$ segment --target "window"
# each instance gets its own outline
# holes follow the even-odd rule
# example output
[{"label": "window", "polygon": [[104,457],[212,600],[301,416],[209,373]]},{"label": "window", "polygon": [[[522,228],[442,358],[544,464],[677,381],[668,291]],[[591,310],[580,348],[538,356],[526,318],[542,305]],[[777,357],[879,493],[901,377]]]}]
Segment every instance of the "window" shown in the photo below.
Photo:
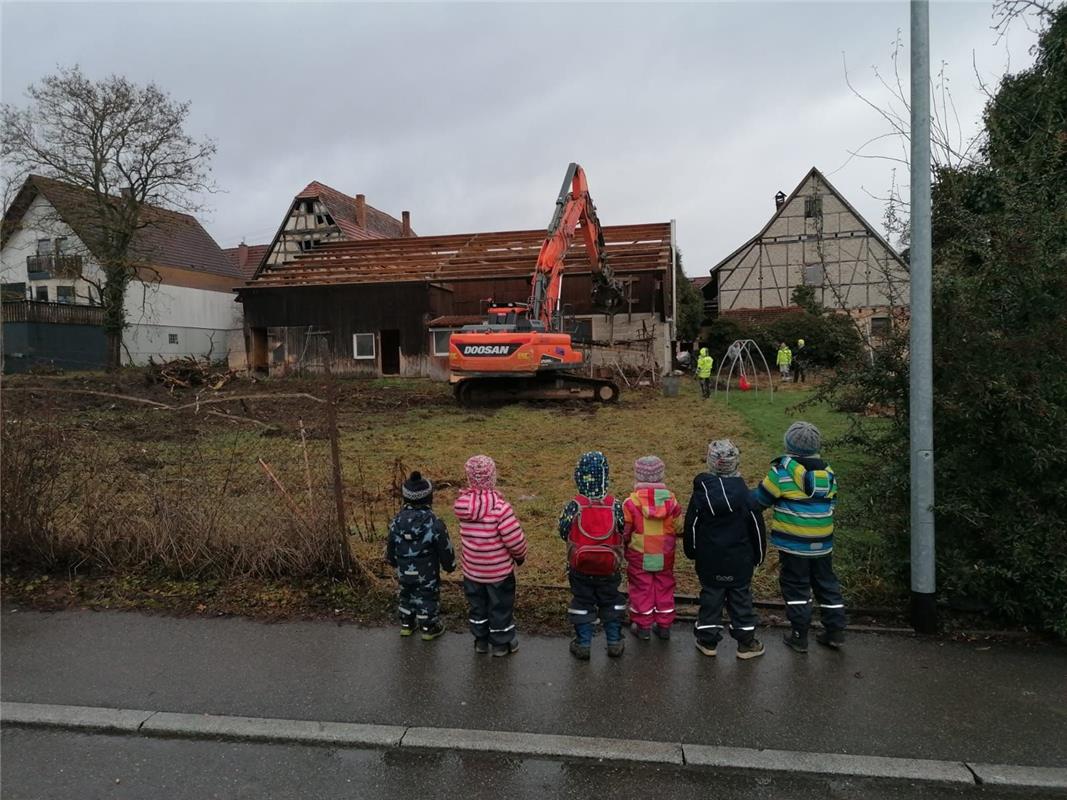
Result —
[{"label": "window", "polygon": [[872,317],[870,321],[870,333],[872,338],[883,338],[890,333],[891,326],[889,317]]},{"label": "window", "polygon": [[3,300],[23,300],[27,299],[26,286],[24,282],[0,283],[0,294]]},{"label": "window", "polygon": [[353,335],[353,347],[355,359],[374,359],[376,354],[375,351],[375,334],[371,333],[357,333]]},{"label": "window", "polygon": [[592,342],[592,319],[576,319],[574,322],[574,327],[571,334],[573,343],[578,344],[588,344]]},{"label": "window", "polygon": [[55,252],[62,255],[68,253],[68,241],[67,237],[59,237],[55,239]]},{"label": "window", "polygon": [[75,303],[75,291],[73,286],[56,286],[56,299],[58,303]]},{"label": "window", "polygon": [[168,333],[168,343],[173,345],[178,344],[179,338],[177,333]]},{"label": "window", "polygon": [[314,244],[313,240],[309,239],[305,239],[300,241],[299,245],[302,252],[308,252],[313,248]]},{"label": "window", "polygon": [[810,264],[803,267],[803,282],[805,286],[822,286],[823,282],[823,270],[821,264]]},{"label": "window", "polygon": [[807,196],[805,199],[805,218],[813,218],[822,216],[822,198],[819,196]]},{"label": "window", "polygon": [[35,289],[35,300],[43,302],[49,302],[49,292],[47,286],[37,286]]},{"label": "window", "polygon": [[314,201],[309,199],[304,201],[304,209],[305,213],[310,214],[314,213]]},{"label": "window", "polygon": [[52,239],[37,239],[37,255],[49,255],[52,251]]},{"label": "window", "polygon": [[442,356],[447,357],[449,354],[449,341],[453,330],[431,330],[432,342],[432,354],[435,356]]}]

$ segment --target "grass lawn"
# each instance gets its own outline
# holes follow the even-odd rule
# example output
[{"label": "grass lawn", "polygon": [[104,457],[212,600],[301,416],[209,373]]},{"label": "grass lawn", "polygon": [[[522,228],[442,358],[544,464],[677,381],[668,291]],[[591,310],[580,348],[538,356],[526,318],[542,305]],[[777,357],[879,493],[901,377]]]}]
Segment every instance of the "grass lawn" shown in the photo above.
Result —
[{"label": "grass lawn", "polygon": [[[658,454],[667,464],[667,483],[686,504],[693,476],[702,470],[708,440],[730,437],[742,450],[742,473],[751,486],[763,477],[768,461],[781,450],[781,435],[794,416],[788,409],[808,395],[791,387],[771,398],[766,392],[722,395],[703,401],[693,380],[685,380],[679,398],[665,398],[656,390],[625,390],[617,405],[527,404],[472,410],[455,406],[448,385],[421,380],[338,380],[342,472],[353,550],[385,579],[389,572],[381,560],[386,524],[399,505],[398,486],[409,470],[419,469],[436,483],[435,507],[458,539],[452,503],[465,482],[463,465],[468,456],[482,452],[495,458],[500,472],[499,488],[512,503],[530,541],[530,555],[520,571],[520,603],[542,602],[541,614],[555,615],[561,601],[555,587],[564,586],[565,547],[556,534],[557,515],[574,491],[572,475],[576,459],[584,450],[602,449],[612,466],[612,492],[623,497],[632,489],[632,462],[641,455]],[[47,387],[77,387],[142,396],[175,405],[192,398],[173,397],[133,375],[115,385],[114,378],[7,379],[6,386],[41,386],[41,396],[5,391],[7,417],[38,408],[44,396],[57,403],[54,416],[70,443],[90,441],[108,453],[112,470],[138,476],[130,487],[166,477],[185,486],[238,537],[250,518],[287,514],[292,506],[323,505],[322,495],[304,491],[309,471],[317,482],[329,475],[329,452],[322,406],[299,398],[272,398],[279,393],[326,394],[321,378],[232,384],[221,394],[246,398],[212,408],[268,422],[274,429],[260,429],[191,411],[165,412],[111,399],[47,393]],[[853,602],[879,600],[889,594],[879,570],[879,542],[873,531],[840,529],[835,557]],[[829,447],[824,454],[839,473],[843,506],[847,508],[849,478],[863,467],[862,454]],[[847,428],[847,418],[823,407],[803,412],[830,440]],[[756,592],[765,599],[778,597],[773,554],[756,576]],[[680,557],[676,568],[680,591],[693,594],[699,589],[691,563]],[[284,498],[261,470],[260,459],[270,465],[292,497]],[[305,468],[300,420],[305,428],[309,468]]]}]

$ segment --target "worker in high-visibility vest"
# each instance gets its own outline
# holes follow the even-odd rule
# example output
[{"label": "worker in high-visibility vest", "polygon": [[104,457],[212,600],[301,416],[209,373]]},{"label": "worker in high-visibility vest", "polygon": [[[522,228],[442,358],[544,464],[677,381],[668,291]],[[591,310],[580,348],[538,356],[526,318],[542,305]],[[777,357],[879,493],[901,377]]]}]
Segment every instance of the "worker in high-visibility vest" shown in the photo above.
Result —
[{"label": "worker in high-visibility vest", "polygon": [[697,359],[696,372],[697,377],[700,383],[702,395],[706,399],[711,396],[711,375],[713,368],[713,359],[709,354],[707,348],[701,348]]},{"label": "worker in high-visibility vest", "polygon": [[776,362],[779,368],[781,377],[783,381],[788,379],[790,375],[790,369],[792,362],[792,352],[786,342],[782,341],[778,350]]}]

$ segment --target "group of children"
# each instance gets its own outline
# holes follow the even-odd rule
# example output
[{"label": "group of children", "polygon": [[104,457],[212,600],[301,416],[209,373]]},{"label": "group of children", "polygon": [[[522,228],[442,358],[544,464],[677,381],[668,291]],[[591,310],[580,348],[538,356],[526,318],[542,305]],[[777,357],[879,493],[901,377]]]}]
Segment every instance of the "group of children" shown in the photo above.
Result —
[{"label": "group of children", "polygon": [[[767,541],[762,511],[773,508],[770,542],[779,550],[779,579],[790,627],[784,643],[796,652],[806,653],[814,603],[819,603],[823,628],[816,640],[834,649],[843,646],[846,621],[839,583],[832,567],[833,513],[838,488],[832,468],[819,457],[820,433],[810,422],[794,422],[784,434],[785,453],[774,459],[764,480],[751,492],[739,474],[740,452],[730,440],[711,441],[707,449],[706,471],[696,475],[685,515],[675,495],[665,485],[665,463],[657,456],[644,456],[634,463],[634,490],[622,501],[609,493],[609,463],[601,451],[584,453],[573,472],[577,493],[559,516],[558,533],[567,544],[567,572],[572,595],[566,612],[575,632],[569,651],[579,660],[588,660],[598,618],[604,630],[609,658],[624,654],[623,625],[628,609],[631,633],[639,640],[670,639],[674,616],[674,561],[679,536],[685,556],[694,561],[701,587],[699,615],[693,630],[698,651],[714,657],[725,630],[722,615],[725,607],[740,660],[762,656],[751,589],[752,574],[766,554]],[[460,527],[463,585],[469,608],[469,624],[476,652],[506,657],[519,649],[514,620],[515,568],[526,560],[527,541],[513,509],[496,487],[497,468],[490,456],[476,455],[465,463],[468,486],[453,504]],[[440,570],[454,571],[457,559],[444,524],[432,511],[433,485],[416,471],[402,484],[403,507],[390,523],[386,558],[396,569],[399,584],[398,609],[403,637],[420,630],[423,640],[433,640],[445,632],[439,617]],[[625,568],[629,599],[620,589]]]}]

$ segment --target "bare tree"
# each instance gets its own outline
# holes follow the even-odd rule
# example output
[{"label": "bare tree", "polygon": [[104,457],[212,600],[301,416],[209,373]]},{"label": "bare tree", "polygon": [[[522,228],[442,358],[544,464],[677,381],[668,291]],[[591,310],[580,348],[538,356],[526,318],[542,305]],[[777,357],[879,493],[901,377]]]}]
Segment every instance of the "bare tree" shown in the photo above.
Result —
[{"label": "bare tree", "polygon": [[35,173],[64,182],[85,192],[88,202],[78,204],[80,219],[63,221],[73,227],[99,265],[99,275],[84,274],[80,277],[95,285],[104,311],[110,366],[118,366],[123,330],[126,326],[125,299],[128,286],[139,277],[152,257],[138,235],[145,227],[166,225],[166,217],[155,210],[198,211],[197,196],[214,188],[210,176],[210,162],[217,148],[211,139],[197,140],[184,131],[190,103],[177,101],[154,84],[139,86],[119,75],[92,82],[77,66],[62,69],[28,88],[25,108],[4,104],[0,113],[3,145],[0,150],[9,179]]}]

